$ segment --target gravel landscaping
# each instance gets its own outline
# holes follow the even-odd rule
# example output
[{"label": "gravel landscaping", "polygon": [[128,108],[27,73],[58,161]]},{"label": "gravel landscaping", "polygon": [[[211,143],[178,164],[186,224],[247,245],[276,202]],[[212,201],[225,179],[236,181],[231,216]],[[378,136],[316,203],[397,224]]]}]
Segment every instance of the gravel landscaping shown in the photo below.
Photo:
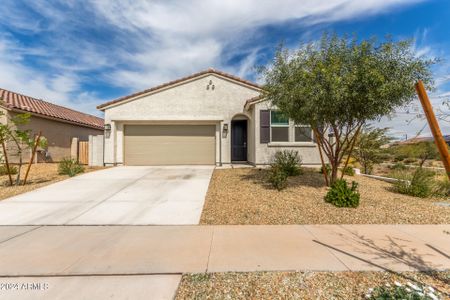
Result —
[{"label": "gravel landscaping", "polygon": [[242,169],[225,169],[215,170],[209,187],[201,219],[201,224],[450,224],[450,207],[435,205],[434,202],[441,202],[450,203],[449,199],[422,199],[396,193],[392,191],[391,184],[381,181],[360,176],[348,177],[349,181],[354,180],[358,182],[361,195],[361,200],[359,208],[338,208],[323,201],[327,190],[323,183],[323,176],[315,170],[306,168],[303,175],[289,178],[288,188],[279,192],[265,182],[267,169],[245,168]]},{"label": "gravel landscaping", "polygon": [[396,274],[385,272],[270,272],[235,273],[184,274],[175,299],[364,299],[368,289],[387,284],[394,285],[395,281],[405,285],[407,282],[420,283],[431,286],[441,293],[441,299],[449,299],[450,287],[450,271],[430,273],[406,272]]},{"label": "gravel landscaping", "polygon": [[[58,163],[40,163],[32,166],[25,186],[9,186],[9,180],[7,175],[0,176],[0,200],[7,198],[30,191],[65,179],[70,178],[66,175],[58,175]],[[85,167],[85,172],[89,172],[98,170],[104,167]],[[22,178],[24,176],[26,169],[26,165],[23,170]],[[15,175],[13,175],[13,179],[15,179]]]}]

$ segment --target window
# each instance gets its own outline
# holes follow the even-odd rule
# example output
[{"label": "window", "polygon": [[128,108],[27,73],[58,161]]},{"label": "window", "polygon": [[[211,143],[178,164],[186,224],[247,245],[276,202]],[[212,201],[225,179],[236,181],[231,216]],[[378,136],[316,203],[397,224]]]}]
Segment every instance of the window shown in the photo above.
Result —
[{"label": "window", "polygon": [[313,141],[312,134],[312,130],[310,126],[304,125],[296,125],[295,128],[295,142],[311,142]]},{"label": "window", "polygon": [[274,142],[289,142],[289,119],[281,114],[280,112],[276,111],[271,111],[271,120],[270,124],[271,128],[271,141]]}]

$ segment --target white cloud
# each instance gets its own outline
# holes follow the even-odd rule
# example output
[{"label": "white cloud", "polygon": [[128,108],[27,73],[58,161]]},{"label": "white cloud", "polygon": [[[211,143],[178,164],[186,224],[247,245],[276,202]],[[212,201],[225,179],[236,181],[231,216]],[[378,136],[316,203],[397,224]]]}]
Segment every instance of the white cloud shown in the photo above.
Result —
[{"label": "white cloud", "polygon": [[[277,25],[294,20],[306,25],[361,18],[391,10],[395,8],[416,3],[422,0],[322,0],[305,0],[300,3],[296,0],[215,0],[169,1],[123,0],[49,1],[39,0],[23,2],[16,0],[3,0],[0,12],[0,24],[13,30],[32,33],[43,39],[39,47],[30,48],[19,43],[10,36],[0,34],[0,86],[91,112],[95,112],[95,105],[103,101],[95,93],[83,91],[83,85],[89,81],[90,86],[98,81],[130,90],[138,90],[210,67],[215,67],[244,77],[252,75],[254,66],[262,47],[253,43],[262,26]],[[230,65],[228,60],[238,55],[242,57],[239,63]],[[34,60],[38,64],[30,65],[28,60]]]}]

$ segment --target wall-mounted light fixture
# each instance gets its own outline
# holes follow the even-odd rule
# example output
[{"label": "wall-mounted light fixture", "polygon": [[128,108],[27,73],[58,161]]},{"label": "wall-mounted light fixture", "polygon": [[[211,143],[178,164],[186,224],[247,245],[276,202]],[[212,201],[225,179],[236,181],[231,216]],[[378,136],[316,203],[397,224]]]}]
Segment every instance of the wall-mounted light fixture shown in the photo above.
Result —
[{"label": "wall-mounted light fixture", "polygon": [[104,126],[104,130],[107,132],[111,131],[111,124],[105,124]]},{"label": "wall-mounted light fixture", "polygon": [[224,123],[223,126],[223,137],[226,138],[228,131],[228,123]]}]

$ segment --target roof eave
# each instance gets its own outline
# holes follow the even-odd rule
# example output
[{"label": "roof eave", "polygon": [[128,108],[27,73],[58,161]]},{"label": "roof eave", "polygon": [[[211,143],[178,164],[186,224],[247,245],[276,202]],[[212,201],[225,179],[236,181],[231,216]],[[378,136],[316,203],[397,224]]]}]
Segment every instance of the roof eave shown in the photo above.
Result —
[{"label": "roof eave", "polygon": [[261,97],[259,98],[254,100],[248,101],[245,103],[244,108],[246,110],[250,109],[251,107],[252,106],[258,103],[263,102],[269,100],[265,97]]},{"label": "roof eave", "polygon": [[98,130],[104,130],[104,126],[97,126],[79,122],[72,121],[64,119],[45,115],[16,108],[12,107],[14,108],[5,108],[9,111],[20,113],[28,113],[33,116],[51,120],[55,121],[69,124]]},{"label": "roof eave", "polygon": [[257,84],[223,72],[212,69],[208,69],[208,70],[200,72],[172,81],[162,84],[152,88],[113,100],[97,106],[96,108],[102,111],[104,111],[109,108],[118,105],[134,100],[138,98],[146,96],[166,90],[174,87],[180,85],[193,81],[206,76],[211,75],[217,76],[223,79],[235,82],[239,84],[258,91],[262,91],[262,87]]}]

